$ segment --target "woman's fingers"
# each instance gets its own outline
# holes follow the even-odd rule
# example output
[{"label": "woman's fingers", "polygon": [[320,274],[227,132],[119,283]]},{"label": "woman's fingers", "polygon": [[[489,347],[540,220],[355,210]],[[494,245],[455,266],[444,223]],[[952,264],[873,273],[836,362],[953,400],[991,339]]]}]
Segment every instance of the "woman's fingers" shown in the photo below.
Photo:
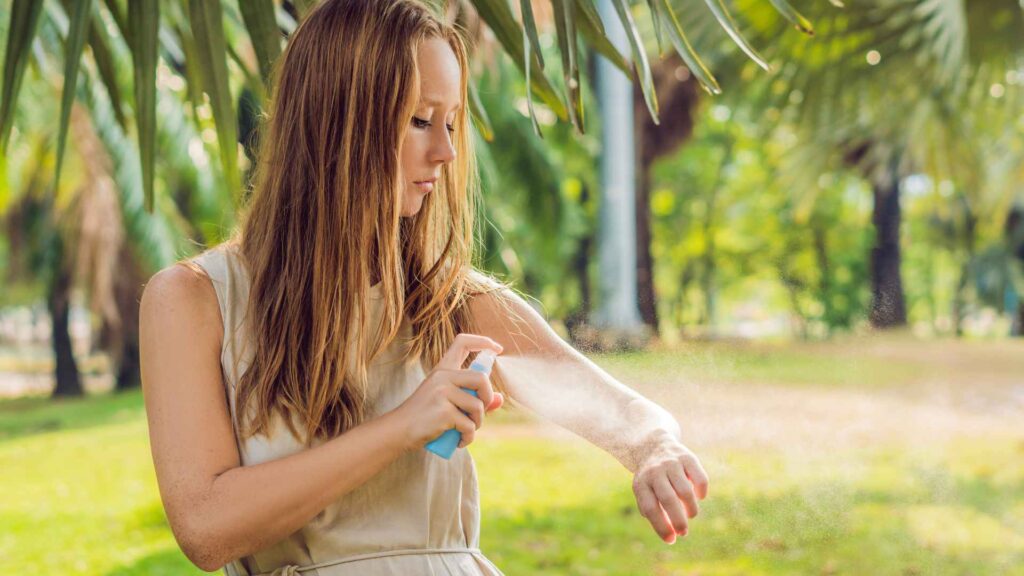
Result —
[{"label": "woman's fingers", "polygon": [[668,518],[658,501],[657,497],[649,484],[642,481],[634,481],[634,491],[636,495],[639,510],[643,516],[647,519],[659,536],[668,543],[674,543],[675,539],[675,531],[672,527]]},{"label": "woman's fingers", "polygon": [[436,368],[452,370],[460,370],[470,352],[479,351],[486,349],[490,349],[500,354],[503,349],[500,344],[488,337],[484,336],[466,333],[460,333],[454,339],[451,345],[444,355],[438,363]]},{"label": "woman's fingers", "polygon": [[638,473],[634,479],[634,491],[636,495],[639,509],[661,538],[668,543],[674,543],[676,534],[686,535],[688,531],[688,519],[697,516],[699,512],[698,495],[702,499],[706,497],[708,485],[707,476],[696,457],[691,454],[686,454],[677,458],[669,458]]},{"label": "woman's fingers", "polygon": [[471,389],[477,393],[477,397],[483,402],[485,407],[489,406],[494,403],[495,392],[488,376],[478,371],[468,370],[458,370],[446,372],[450,377],[450,382],[459,387]]},{"label": "woman's fingers", "polygon": [[659,501],[659,504],[666,514],[667,514],[670,526],[675,534],[686,534],[688,530],[687,512],[667,476],[657,476],[652,483],[653,490]]},{"label": "woman's fingers", "polygon": [[709,482],[708,476],[696,456],[692,454],[679,458],[684,467],[686,476],[692,484],[697,496],[702,500],[706,498],[708,492]]},{"label": "woman's fingers", "polygon": [[697,516],[699,512],[699,507],[693,488],[687,478],[683,464],[678,460],[671,462],[667,477],[676,495],[681,499],[686,508],[687,516],[691,518]]}]

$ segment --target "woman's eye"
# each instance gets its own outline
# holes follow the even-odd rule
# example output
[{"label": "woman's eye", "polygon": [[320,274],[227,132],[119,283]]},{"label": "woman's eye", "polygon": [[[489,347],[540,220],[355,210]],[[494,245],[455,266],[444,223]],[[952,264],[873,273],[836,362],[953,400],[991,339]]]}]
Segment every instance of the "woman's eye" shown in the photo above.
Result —
[{"label": "woman's eye", "polygon": [[[428,120],[421,119],[417,117],[413,117],[413,121],[416,126],[420,128],[426,128],[432,125]],[[454,133],[455,130],[453,125],[445,125],[450,133]]]}]

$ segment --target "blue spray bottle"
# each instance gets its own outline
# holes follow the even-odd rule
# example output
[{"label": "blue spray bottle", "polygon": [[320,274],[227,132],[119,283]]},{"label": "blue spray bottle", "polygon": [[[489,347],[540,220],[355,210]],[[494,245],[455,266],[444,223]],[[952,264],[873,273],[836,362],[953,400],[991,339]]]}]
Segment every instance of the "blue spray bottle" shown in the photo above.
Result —
[{"label": "blue spray bottle", "polygon": [[[461,434],[455,427],[444,432],[437,438],[425,445],[426,449],[446,459],[450,459],[461,440]],[[496,356],[495,352],[488,350],[484,350],[479,352],[469,367],[470,370],[474,370],[489,375]],[[461,388],[465,391],[478,398],[477,391],[466,388]]]}]

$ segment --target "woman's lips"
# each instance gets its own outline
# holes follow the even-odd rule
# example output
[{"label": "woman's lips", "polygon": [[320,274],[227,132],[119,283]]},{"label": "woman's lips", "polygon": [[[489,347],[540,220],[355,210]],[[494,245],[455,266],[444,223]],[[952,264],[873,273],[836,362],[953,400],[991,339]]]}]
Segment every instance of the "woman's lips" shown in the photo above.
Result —
[{"label": "woman's lips", "polygon": [[429,192],[433,190],[434,185],[433,181],[425,181],[423,182],[416,182],[415,184],[421,191],[425,192]]}]

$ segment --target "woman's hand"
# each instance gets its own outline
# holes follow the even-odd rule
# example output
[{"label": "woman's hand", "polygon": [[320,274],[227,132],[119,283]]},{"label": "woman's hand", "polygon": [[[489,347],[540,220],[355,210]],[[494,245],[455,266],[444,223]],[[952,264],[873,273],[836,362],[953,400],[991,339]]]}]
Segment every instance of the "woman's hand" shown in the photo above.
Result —
[{"label": "woman's hand", "polygon": [[708,488],[708,478],[697,457],[679,441],[672,439],[660,443],[641,462],[634,477],[633,488],[641,514],[649,521],[654,529],[667,544],[674,544],[678,533],[685,537],[688,532],[688,519],[697,516],[699,509],[696,498],[705,499]]},{"label": "woman's hand", "polygon": [[[475,438],[475,431],[481,427],[486,413],[502,406],[504,398],[502,394],[494,391],[488,375],[481,372],[460,368],[470,353],[487,349],[500,353],[503,349],[498,343],[484,336],[463,333],[456,336],[451,346],[435,367],[426,377],[420,385],[393,413],[398,415],[404,427],[408,446],[421,448],[447,430],[454,428],[462,434],[459,448],[467,447]],[[473,389],[477,394],[477,398],[461,389]]]}]

